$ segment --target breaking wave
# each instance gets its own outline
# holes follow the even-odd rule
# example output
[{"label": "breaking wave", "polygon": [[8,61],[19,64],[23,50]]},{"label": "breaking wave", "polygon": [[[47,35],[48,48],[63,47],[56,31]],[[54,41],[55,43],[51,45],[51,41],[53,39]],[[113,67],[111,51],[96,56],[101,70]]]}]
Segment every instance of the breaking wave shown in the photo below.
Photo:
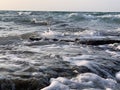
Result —
[{"label": "breaking wave", "polygon": [[50,87],[49,85],[48,87],[41,89],[44,90],[58,90],[56,89],[63,90],[68,90],[72,89],[79,90],[116,90],[120,89],[119,86],[115,80],[111,79],[106,79],[102,78],[95,74],[91,73],[83,73],[85,74],[81,74],[76,77],[69,80],[69,79],[61,77],[55,78],[57,79],[52,78],[51,81]]},{"label": "breaking wave", "polygon": [[120,17],[120,13],[111,12],[102,13],[104,12],[52,12],[24,11],[18,12],[20,11],[0,11],[0,71],[0,90],[58,90],[56,89],[63,90],[120,90],[120,28],[119,23]]}]

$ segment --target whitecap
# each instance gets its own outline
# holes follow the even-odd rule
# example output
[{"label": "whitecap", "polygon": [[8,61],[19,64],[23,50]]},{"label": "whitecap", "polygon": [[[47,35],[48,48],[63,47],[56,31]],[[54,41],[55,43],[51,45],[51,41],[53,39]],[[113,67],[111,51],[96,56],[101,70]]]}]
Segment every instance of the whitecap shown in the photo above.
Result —
[{"label": "whitecap", "polygon": [[[107,50],[104,51],[106,52],[113,56],[114,57],[119,57],[120,55],[120,53],[118,52]],[[120,47],[116,48],[116,49],[120,49],[118,48]]]},{"label": "whitecap", "polygon": [[29,15],[33,12],[17,12],[19,16],[20,15]]},{"label": "whitecap", "polygon": [[49,38],[53,38],[57,37],[62,36],[62,33],[50,30],[50,27],[48,31],[44,31],[41,35],[41,36]]},{"label": "whitecap", "polygon": [[120,14],[115,15],[111,15],[109,14],[107,15],[98,16],[96,17],[107,18],[111,18],[115,17],[116,18],[120,18]]},{"label": "whitecap", "polygon": [[78,32],[75,32],[74,35],[81,36],[99,36],[99,32],[92,30],[86,30],[84,31],[80,32],[82,31]]},{"label": "whitecap", "polygon": [[59,77],[55,79],[53,77],[51,80],[51,84],[47,87],[46,87],[41,90],[72,90],[70,89],[79,90],[77,89],[82,90],[119,90],[118,87],[118,85],[116,81],[112,79],[106,78],[108,79],[105,79],[95,74],[91,73],[83,73],[85,74],[80,74],[76,77],[71,79],[67,79],[63,77]]},{"label": "whitecap", "polygon": [[55,80],[56,81],[52,81],[52,84],[51,82],[50,86],[47,87],[40,90],[70,90],[69,87]]},{"label": "whitecap", "polygon": [[35,18],[34,18],[30,21],[34,24],[45,25],[49,25],[49,22],[45,20],[44,21],[40,21]]},{"label": "whitecap", "polygon": [[119,44],[116,48],[119,50],[120,50],[120,46]]},{"label": "whitecap", "polygon": [[77,13],[71,13],[67,16],[70,17],[77,16],[79,14]]},{"label": "whitecap", "polygon": [[116,73],[116,78],[120,83],[120,71]]}]

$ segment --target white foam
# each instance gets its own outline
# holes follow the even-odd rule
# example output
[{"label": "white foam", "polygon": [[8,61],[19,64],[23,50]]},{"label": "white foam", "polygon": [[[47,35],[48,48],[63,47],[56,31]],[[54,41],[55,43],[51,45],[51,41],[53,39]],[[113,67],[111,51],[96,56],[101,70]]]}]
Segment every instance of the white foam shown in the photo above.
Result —
[{"label": "white foam", "polygon": [[[86,56],[85,58],[86,55],[83,55],[85,56],[81,58],[80,56],[74,57],[63,57],[63,60],[66,61],[67,61],[71,63],[71,65],[84,66],[91,70],[93,72],[97,74],[99,74],[99,72],[101,72],[105,74],[106,76],[111,77],[112,77],[108,72],[101,68],[97,62],[96,62],[85,60]],[[90,57],[91,56],[86,57],[89,59]]]},{"label": "white foam", "polygon": [[79,14],[77,13],[71,13],[67,16],[70,17],[77,16]]},{"label": "white foam", "polygon": [[104,51],[110,54],[114,57],[119,57],[120,55],[120,53],[118,52],[108,50]]},{"label": "white foam", "polygon": [[79,90],[77,89],[82,90],[97,90],[101,89],[108,90],[119,90],[117,86],[117,82],[115,80],[111,79],[106,79],[102,78],[99,76],[95,74],[91,73],[83,73],[85,74],[81,74],[74,78],[70,79],[62,78],[64,77],[59,77],[55,79],[53,79],[52,77],[50,86],[47,87],[42,89],[43,90],[72,90],[70,89]]},{"label": "white foam", "polygon": [[41,35],[44,37],[53,38],[57,36],[62,36],[62,33],[53,31],[49,29],[48,31],[44,31]]},{"label": "white foam", "polygon": [[29,15],[33,12],[18,12],[18,15]]},{"label": "white foam", "polygon": [[111,18],[115,17],[116,18],[120,18],[120,14],[116,15],[109,15],[111,14],[107,15],[98,16],[96,17],[107,18]]},{"label": "white foam", "polygon": [[75,32],[74,35],[81,36],[98,36],[99,34],[100,33],[93,30],[86,30],[84,31],[80,32],[82,31],[78,32]]},{"label": "white foam", "polygon": [[95,16],[88,14],[89,15],[84,14],[84,17],[89,19],[90,18],[95,18]]},{"label": "white foam", "polygon": [[30,21],[33,22],[34,24],[47,25],[49,24],[49,22],[45,20],[46,21],[40,21],[35,18],[34,18]]},{"label": "white foam", "polygon": [[[83,59],[88,59],[92,56],[90,55],[80,55],[82,56],[69,57],[65,57],[64,55],[63,60],[65,61],[72,62],[70,63],[74,64],[78,66],[83,66],[81,65],[88,66],[90,64],[94,64],[94,62],[85,60]],[[95,55],[94,57],[96,57]]]},{"label": "white foam", "polygon": [[119,44],[116,48],[120,50],[120,46]]},{"label": "white foam", "polygon": [[108,50],[104,51],[112,55],[116,55],[116,52]]},{"label": "white foam", "polygon": [[69,87],[55,80],[56,81],[52,81],[52,84],[51,82],[50,86],[47,87],[40,90],[70,90]]},{"label": "white foam", "polygon": [[120,81],[120,71],[116,73],[116,78],[119,82]]},{"label": "white foam", "polygon": [[16,48],[18,52],[19,51],[23,51],[24,52],[25,51],[36,52],[36,53],[41,51],[39,50],[41,49],[39,49],[36,47],[37,48],[33,47],[22,46],[18,46],[18,48]]},{"label": "white foam", "polygon": [[120,44],[116,43],[112,44],[107,45],[111,48],[118,50],[120,50]]},{"label": "white foam", "polygon": [[115,31],[120,31],[120,28],[116,28],[118,29],[115,29]]}]

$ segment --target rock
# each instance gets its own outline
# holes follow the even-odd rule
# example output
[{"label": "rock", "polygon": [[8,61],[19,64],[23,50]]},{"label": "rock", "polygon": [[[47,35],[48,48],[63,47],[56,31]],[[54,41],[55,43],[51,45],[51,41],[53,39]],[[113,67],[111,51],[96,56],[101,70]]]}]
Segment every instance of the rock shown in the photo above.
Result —
[{"label": "rock", "polygon": [[32,38],[28,38],[32,41],[38,41],[42,39],[46,41],[47,39],[48,42],[52,40],[54,42],[58,41],[61,42],[67,42],[65,43],[69,42],[73,42],[79,44],[93,45],[102,45],[107,44],[120,43],[120,39],[118,39],[114,37],[112,38],[113,37],[107,38],[108,37],[100,38],[93,38],[95,39],[91,38],[83,38],[79,39],[77,38],[74,40],[66,39],[62,39],[52,38],[54,39],[48,38],[44,38],[46,39],[39,37],[41,38],[30,37]]},{"label": "rock", "polygon": [[49,85],[48,80],[48,78],[44,77],[42,77],[38,79],[37,78],[23,79],[19,78],[13,79],[9,78],[8,80],[8,78],[4,79],[0,79],[0,90],[39,90]]}]

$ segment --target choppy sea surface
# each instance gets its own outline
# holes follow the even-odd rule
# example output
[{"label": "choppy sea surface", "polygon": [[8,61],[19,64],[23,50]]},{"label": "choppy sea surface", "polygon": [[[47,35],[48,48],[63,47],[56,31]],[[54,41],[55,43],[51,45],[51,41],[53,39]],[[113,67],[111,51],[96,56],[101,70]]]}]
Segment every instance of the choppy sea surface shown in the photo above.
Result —
[{"label": "choppy sea surface", "polygon": [[0,90],[120,90],[120,12],[54,12],[22,11],[0,11]]}]

